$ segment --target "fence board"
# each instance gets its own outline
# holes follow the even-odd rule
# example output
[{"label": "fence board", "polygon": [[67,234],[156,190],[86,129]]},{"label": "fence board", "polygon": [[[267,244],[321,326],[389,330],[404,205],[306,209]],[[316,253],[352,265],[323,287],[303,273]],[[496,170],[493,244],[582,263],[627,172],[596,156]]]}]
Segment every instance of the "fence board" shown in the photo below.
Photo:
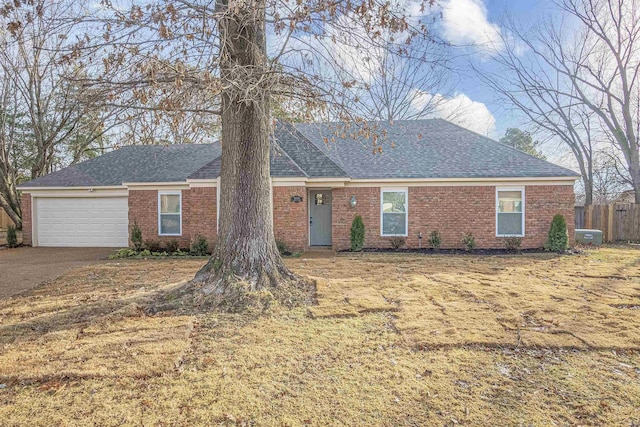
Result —
[{"label": "fence board", "polygon": [[583,206],[576,206],[575,209],[575,213],[574,217],[575,221],[575,228],[577,229],[581,229],[585,228],[585,207]]},{"label": "fence board", "polygon": [[576,228],[580,228],[595,229],[603,231],[603,239],[608,242],[619,241],[640,241],[640,205],[629,203],[623,204],[601,205],[594,205],[583,207],[576,207],[575,212],[575,220]]},{"label": "fence board", "polygon": [[0,229],[6,229],[9,225],[13,225],[13,221],[10,218],[2,208],[0,208]]}]

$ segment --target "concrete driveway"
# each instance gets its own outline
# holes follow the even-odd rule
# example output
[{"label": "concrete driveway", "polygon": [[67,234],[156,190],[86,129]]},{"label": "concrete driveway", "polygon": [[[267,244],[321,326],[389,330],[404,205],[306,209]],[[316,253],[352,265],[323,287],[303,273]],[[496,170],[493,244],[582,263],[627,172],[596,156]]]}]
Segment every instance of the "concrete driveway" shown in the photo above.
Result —
[{"label": "concrete driveway", "polygon": [[116,249],[110,248],[40,248],[23,247],[14,249],[0,249],[0,299],[26,291],[35,287],[42,283],[56,278],[68,271],[75,268],[97,263],[104,261]]}]

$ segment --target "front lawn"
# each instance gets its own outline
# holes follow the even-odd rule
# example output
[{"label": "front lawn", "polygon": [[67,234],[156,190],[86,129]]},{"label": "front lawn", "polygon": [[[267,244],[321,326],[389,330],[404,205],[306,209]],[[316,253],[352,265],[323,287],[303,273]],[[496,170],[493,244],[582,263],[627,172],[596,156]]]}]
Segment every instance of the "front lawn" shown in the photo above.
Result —
[{"label": "front lawn", "polygon": [[204,259],[129,260],[78,269],[29,294],[0,302],[0,425],[350,425],[536,425],[639,425],[640,417],[640,250],[621,246],[590,251],[587,255],[453,256],[369,254],[287,259],[291,269],[318,281],[318,305],[291,310],[275,308],[261,317],[213,314],[145,316],[138,302],[154,293],[169,289],[192,277]]}]

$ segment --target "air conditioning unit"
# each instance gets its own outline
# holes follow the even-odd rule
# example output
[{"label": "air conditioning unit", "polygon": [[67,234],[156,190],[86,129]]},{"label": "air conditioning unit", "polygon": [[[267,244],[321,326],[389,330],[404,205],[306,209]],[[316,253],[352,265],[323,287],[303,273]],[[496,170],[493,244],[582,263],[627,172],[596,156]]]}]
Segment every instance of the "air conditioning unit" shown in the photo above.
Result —
[{"label": "air conditioning unit", "polygon": [[601,230],[583,229],[575,229],[575,239],[577,243],[581,244],[602,245],[603,239],[603,233]]}]

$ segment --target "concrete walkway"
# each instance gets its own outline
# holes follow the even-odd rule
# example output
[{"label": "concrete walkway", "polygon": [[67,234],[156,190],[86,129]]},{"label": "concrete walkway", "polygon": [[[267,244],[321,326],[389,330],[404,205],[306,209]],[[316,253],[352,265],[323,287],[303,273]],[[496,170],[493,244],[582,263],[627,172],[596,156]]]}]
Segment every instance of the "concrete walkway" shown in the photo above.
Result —
[{"label": "concrete walkway", "polygon": [[114,253],[115,249],[109,248],[40,248],[22,247],[14,249],[0,249],[0,299],[26,291],[35,287],[42,283],[56,278],[74,268],[102,262],[107,259],[110,254]]}]

